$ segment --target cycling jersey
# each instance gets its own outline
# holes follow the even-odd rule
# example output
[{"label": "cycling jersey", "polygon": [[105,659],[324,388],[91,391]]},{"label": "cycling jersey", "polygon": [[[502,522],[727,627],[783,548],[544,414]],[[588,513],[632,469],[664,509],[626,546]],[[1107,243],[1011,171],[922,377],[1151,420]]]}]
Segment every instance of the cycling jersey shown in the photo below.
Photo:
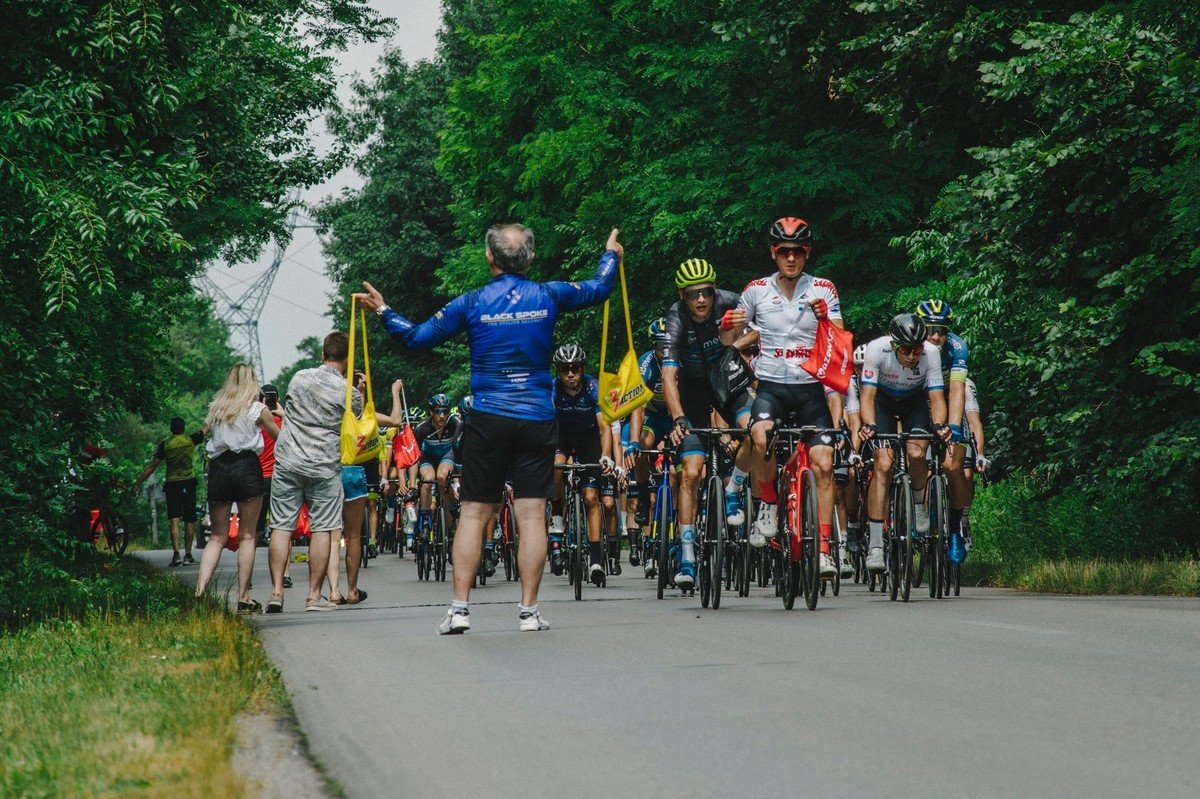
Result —
[{"label": "cycling jersey", "polygon": [[175,482],[195,479],[194,466],[194,447],[204,441],[204,434],[198,431],[190,435],[184,434],[174,435],[160,443],[155,454],[155,459],[166,461],[166,475],[165,482]]},{"label": "cycling jersey", "polygon": [[555,415],[552,393],[554,379],[550,371],[554,329],[558,314],[602,303],[611,294],[618,261],[616,252],[608,249],[601,257],[594,278],[580,282],[534,282],[524,277],[507,273],[494,277],[488,285],[457,297],[427,321],[418,326],[390,308],[381,314],[386,328],[392,337],[410,349],[427,349],[444,342],[464,329],[468,334],[471,368],[471,392],[474,396],[474,409],[484,413],[529,420],[552,421]]},{"label": "cycling jersey", "polygon": [[745,311],[748,325],[760,334],[759,353],[751,363],[758,379],[787,384],[806,384],[818,381],[800,366],[811,354],[816,341],[817,318],[809,304],[813,299],[823,299],[827,303],[829,320],[841,320],[840,302],[835,286],[831,281],[804,273],[798,280],[791,300],[779,289],[777,274],[750,282],[741,295],[739,307]]},{"label": "cycling jersey", "polygon": [[725,312],[737,306],[739,295],[731,291],[717,290],[709,316],[702,322],[694,322],[682,300],[673,304],[665,317],[666,341],[662,365],[680,368],[682,378],[707,382],[709,368],[716,365],[724,349],[720,336],[719,323]]},{"label": "cycling jersey", "polygon": [[923,352],[915,367],[906,369],[900,362],[890,337],[884,335],[867,344],[862,376],[862,386],[876,386],[883,393],[895,399],[905,398],[923,390],[930,391],[944,389],[938,355],[938,348],[928,341],[924,343]]},{"label": "cycling jersey", "polygon": [[650,350],[642,354],[639,358],[639,368],[642,379],[652,394],[652,399],[646,407],[647,414],[664,415],[668,413],[663,391],[661,367],[655,356],[654,351]]},{"label": "cycling jersey", "polygon": [[949,333],[940,351],[940,363],[944,382],[948,385],[949,381],[964,380],[968,378],[968,346],[962,338],[953,333]]},{"label": "cycling jersey", "polygon": [[598,438],[599,429],[597,419],[600,410],[598,402],[599,388],[597,379],[586,374],[582,379],[580,389],[575,395],[570,394],[559,379],[554,381],[554,401],[560,438],[591,435]]},{"label": "cycling jersey", "polygon": [[446,458],[455,444],[459,433],[460,421],[454,417],[449,417],[446,422],[440,430],[435,428],[432,420],[427,420],[423,422],[413,431],[422,455],[422,459],[435,462]]}]

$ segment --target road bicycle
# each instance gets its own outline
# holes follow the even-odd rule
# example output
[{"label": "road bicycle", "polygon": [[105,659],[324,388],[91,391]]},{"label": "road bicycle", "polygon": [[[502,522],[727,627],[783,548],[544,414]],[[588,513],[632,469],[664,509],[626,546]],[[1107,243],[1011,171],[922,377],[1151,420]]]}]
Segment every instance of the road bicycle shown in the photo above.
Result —
[{"label": "road bicycle", "polygon": [[[570,464],[555,464],[555,469],[564,473],[564,517],[565,527],[562,552],[570,583],[574,588],[575,600],[582,600],[582,584],[588,580],[589,563],[588,551],[588,517],[583,497],[583,479],[589,476],[602,476],[602,467],[598,464]],[[607,574],[603,574],[599,587],[605,586]]]},{"label": "road bicycle", "polygon": [[820,596],[820,543],[819,510],[815,475],[811,467],[807,440],[819,436],[838,436],[841,432],[835,428],[775,426],[768,447],[777,459],[777,534],[770,542],[777,566],[777,591],[786,609],[791,610],[798,595],[803,594],[808,610],[815,610]]},{"label": "road bicycle", "polygon": [[421,479],[420,484],[429,486],[431,502],[431,519],[427,526],[423,523],[419,524],[414,536],[414,554],[418,569],[418,579],[425,580],[445,581],[449,554],[450,530],[451,525],[449,511],[441,500],[440,490],[438,481]]},{"label": "road bicycle", "polygon": [[[642,454],[650,458],[657,458],[657,471],[652,470],[650,478],[656,505],[650,533],[645,542],[648,557],[652,553],[657,581],[657,599],[663,599],[668,586],[674,588],[674,575],[679,567],[679,543],[677,539],[674,499],[670,476],[673,471],[673,453],[670,448],[642,450]],[[694,594],[694,587],[684,592],[689,595]]]},{"label": "road bicycle", "polygon": [[[908,469],[907,443],[911,441],[933,442],[937,438],[934,434],[923,432],[903,432],[894,434],[876,433],[873,439],[892,449],[894,466],[892,472],[884,533],[884,556],[887,570],[889,598],[909,602],[916,577],[915,563],[918,550],[922,545],[915,527],[914,493]],[[946,538],[938,532],[939,541],[932,548],[934,556],[924,559],[929,561],[929,568],[936,571]],[[939,504],[939,527],[944,526],[944,477],[940,482],[943,495],[935,499]],[[936,574],[930,574],[931,596],[936,596],[937,587],[931,584],[940,582]],[[931,477],[935,472],[941,477],[940,467],[931,466]],[[931,533],[935,530],[931,508]]]},{"label": "road bicycle", "polygon": [[513,489],[511,483],[506,483],[501,504],[497,513],[493,535],[494,546],[496,550],[498,563],[502,563],[506,581],[519,580],[519,571],[517,558],[518,548],[518,532],[513,500]]},{"label": "road bicycle", "polygon": [[731,538],[725,512],[725,489],[721,466],[724,447],[720,439],[744,437],[749,431],[739,428],[692,428],[690,432],[704,440],[706,449],[706,476],[699,492],[696,523],[697,540],[696,553],[697,579],[699,583],[702,607],[719,609],[724,578],[722,572],[729,566],[725,550],[734,550],[735,543]]},{"label": "road bicycle", "polygon": [[100,491],[94,497],[97,507],[87,511],[81,531],[76,534],[81,540],[90,542],[98,551],[104,549],[116,555],[124,555],[129,542],[128,526],[124,516],[117,509],[124,499],[118,492],[119,487]]}]

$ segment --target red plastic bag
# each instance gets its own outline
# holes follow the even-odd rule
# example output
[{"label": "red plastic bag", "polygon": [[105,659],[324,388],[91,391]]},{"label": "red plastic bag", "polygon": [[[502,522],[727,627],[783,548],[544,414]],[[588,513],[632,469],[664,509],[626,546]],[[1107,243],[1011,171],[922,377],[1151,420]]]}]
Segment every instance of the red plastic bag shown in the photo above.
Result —
[{"label": "red plastic bag", "polygon": [[406,425],[394,435],[392,446],[392,458],[398,470],[408,469],[420,459],[420,450],[415,438],[415,434],[410,425]]},{"label": "red plastic bag", "polygon": [[230,551],[237,552],[239,544],[239,525],[238,514],[232,514],[230,520],[226,548]]},{"label": "red plastic bag", "polygon": [[816,339],[811,355],[800,365],[803,369],[818,380],[822,385],[843,395],[847,394],[853,369],[853,333],[838,327],[827,319],[820,319],[818,323]]},{"label": "red plastic bag", "polygon": [[302,539],[309,540],[311,536],[310,520],[307,503],[303,503],[300,512],[297,523],[297,527],[293,533],[293,539]]}]

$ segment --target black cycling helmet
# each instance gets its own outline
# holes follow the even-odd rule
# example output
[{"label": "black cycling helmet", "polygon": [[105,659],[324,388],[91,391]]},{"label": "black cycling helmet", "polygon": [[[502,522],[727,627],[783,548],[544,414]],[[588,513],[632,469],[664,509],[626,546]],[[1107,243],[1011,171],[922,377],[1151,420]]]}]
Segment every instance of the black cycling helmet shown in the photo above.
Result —
[{"label": "black cycling helmet", "polygon": [[585,364],[587,359],[586,352],[579,345],[571,343],[560,346],[555,352],[553,358],[554,364],[558,366],[573,364]]},{"label": "black cycling helmet", "polygon": [[460,399],[457,407],[461,415],[469,414],[473,408],[473,395],[469,394],[464,396]]},{"label": "black cycling helmet", "polygon": [[805,220],[794,217],[785,217],[777,220],[772,224],[769,234],[770,239],[772,243],[787,243],[807,245],[811,245],[813,236],[810,227]]},{"label": "black cycling helmet", "polygon": [[894,317],[889,324],[889,334],[893,342],[899,346],[916,347],[924,344],[926,336],[926,326],[923,320],[915,314],[909,313],[903,313]]},{"label": "black cycling helmet", "polygon": [[450,398],[445,393],[438,393],[431,396],[427,401],[427,405],[431,410],[435,409],[439,409],[448,411],[452,404]]}]

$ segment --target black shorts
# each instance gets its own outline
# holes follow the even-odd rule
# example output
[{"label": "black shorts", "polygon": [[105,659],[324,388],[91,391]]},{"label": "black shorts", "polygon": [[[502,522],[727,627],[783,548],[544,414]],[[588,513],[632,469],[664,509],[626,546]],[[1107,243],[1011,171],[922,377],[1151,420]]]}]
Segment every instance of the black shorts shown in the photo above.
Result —
[{"label": "black shorts", "polygon": [[[796,426],[815,426],[825,428],[833,428],[824,388],[820,383],[790,384],[775,383],[763,380],[759,382],[757,393],[752,409],[752,425],[761,421],[785,420],[794,414]],[[834,436],[824,435],[811,442],[816,445],[835,446]]]},{"label": "black shorts", "polygon": [[264,485],[263,504],[256,527],[256,532],[261,535],[265,532],[270,504],[271,486],[272,478],[264,476],[263,481]]},{"label": "black shorts", "polygon": [[265,490],[261,464],[258,455],[251,451],[231,452],[227,451],[210,461],[209,467],[207,496],[210,504],[219,504],[239,502],[263,496]]},{"label": "black shorts", "polygon": [[515,498],[551,498],[553,491],[553,467],[558,435],[557,420],[540,421],[520,419],[475,411],[463,434],[462,459],[461,500],[493,504],[501,502],[505,481],[511,478]]},{"label": "black shorts", "polygon": [[367,488],[368,492],[374,493],[378,493],[380,481],[380,463],[378,459],[373,459],[361,465],[364,467]]},{"label": "black shorts", "polygon": [[601,449],[599,437],[599,429],[581,434],[559,434],[556,449],[557,454],[565,455],[573,459],[575,463],[586,464],[593,464],[598,462],[601,455]]},{"label": "black shorts", "polygon": [[[724,420],[726,424],[732,426],[736,425],[740,410],[751,404],[751,395],[749,391],[744,391],[737,394],[723,407],[716,407],[715,400],[711,387],[706,383],[693,379],[681,379],[679,386],[680,398],[685,416],[693,427],[704,428],[712,427],[711,413],[715,410]],[[679,446],[675,448],[676,457],[680,460],[685,457],[706,454],[704,443],[695,434],[687,434],[680,442]]]},{"label": "black shorts", "polygon": [[901,399],[892,398],[878,390],[875,397],[876,428],[878,432],[891,434],[899,431],[895,420],[898,416],[906,432],[929,432],[933,429],[926,392],[918,392],[908,397]]},{"label": "black shorts", "polygon": [[189,480],[169,481],[165,483],[163,488],[166,501],[168,519],[181,519],[186,523],[194,523],[196,519],[196,500],[197,482],[194,478]]}]

